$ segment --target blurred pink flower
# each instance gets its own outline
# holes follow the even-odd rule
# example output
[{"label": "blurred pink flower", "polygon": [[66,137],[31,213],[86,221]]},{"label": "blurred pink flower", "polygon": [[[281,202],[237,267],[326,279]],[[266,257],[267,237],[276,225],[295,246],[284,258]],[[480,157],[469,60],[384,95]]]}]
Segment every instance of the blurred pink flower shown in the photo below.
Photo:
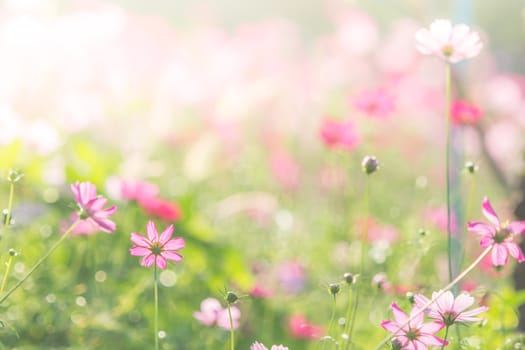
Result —
[{"label": "blurred pink flower", "polygon": [[144,211],[148,214],[157,217],[166,221],[177,221],[181,219],[182,215],[181,210],[177,203],[168,201],[160,198],[154,197],[144,197],[139,200],[139,204]]},{"label": "blurred pink flower", "polygon": [[464,59],[475,57],[480,53],[482,46],[479,34],[471,30],[466,24],[459,24],[453,25],[449,20],[439,19],[433,22],[430,26],[430,30],[423,28],[419,29],[416,33],[417,49],[423,54],[430,55],[434,55],[450,63],[456,63]]},{"label": "blurred pink flower", "polygon": [[[488,310],[488,307],[480,307],[467,311],[474,303],[474,298],[467,293],[463,292],[455,298],[451,291],[447,291],[436,298],[438,292],[433,292],[432,299],[436,301],[428,307],[424,312],[431,318],[443,322],[447,327],[455,323],[474,322],[480,321],[481,319],[475,316]],[[414,298],[416,306],[421,309],[431,301],[421,294],[417,294]]]},{"label": "blurred pink flower", "polygon": [[[433,322],[423,323],[425,314],[421,313],[416,316],[406,325],[404,325],[409,318],[397,305],[396,303],[392,303],[392,308],[394,319],[394,321],[385,321],[381,322],[381,327],[395,335],[395,339],[401,344],[403,350],[418,350],[416,349],[426,350],[430,346],[439,346],[448,345],[447,341],[433,335],[442,329],[445,325],[444,323],[435,321]],[[414,307],[411,312],[411,317],[417,313],[420,309]]]},{"label": "blurred pink flower", "polygon": [[291,333],[293,337],[297,338],[308,339],[316,339],[320,337],[325,333],[321,326],[312,324],[307,320],[305,316],[301,315],[292,315],[289,321],[289,328]]},{"label": "blurred pink flower", "polygon": [[481,112],[479,108],[474,105],[468,103],[463,101],[454,101],[451,107],[451,121],[455,124],[475,124],[481,117]]},{"label": "blurred pink flower", "polygon": [[283,150],[279,150],[272,152],[270,159],[272,173],[277,182],[284,187],[289,189],[293,189],[297,187],[299,179],[300,172],[300,168],[296,161],[292,157],[289,153]]},{"label": "blurred pink flower", "polygon": [[288,261],[279,266],[278,271],[278,278],[280,285],[284,292],[293,294],[297,294],[303,290],[305,286],[305,272],[303,267],[299,263],[292,261]]},{"label": "blurred pink flower", "polygon": [[[372,218],[368,218],[367,223],[367,237],[369,241],[385,241],[389,243],[393,243],[398,240],[399,235],[397,230],[394,226],[381,224]],[[357,220],[358,232],[363,232],[365,221],[364,217]]]},{"label": "blurred pink flower", "polygon": [[387,92],[382,88],[360,92],[354,100],[354,107],[358,110],[364,113],[370,117],[376,117],[381,119],[385,118],[392,113],[395,108],[395,98]]},{"label": "blurred pink flower", "polygon": [[205,325],[210,326],[216,323],[217,317],[222,310],[223,309],[220,303],[217,299],[213,298],[207,298],[202,301],[200,305],[201,309],[193,313],[194,318],[200,322]]},{"label": "blurred pink flower", "polygon": [[[425,215],[426,219],[428,220],[435,226],[442,231],[445,232],[447,231],[447,210],[444,206],[440,208],[434,208],[426,210]],[[454,213],[451,213],[451,230],[455,232],[457,225]]]},{"label": "blurred pink flower", "polygon": [[[223,308],[218,300],[214,298],[205,298],[201,303],[201,309],[193,313],[194,318],[203,324],[207,326],[211,326],[215,324],[221,328],[228,330],[230,329],[229,318],[227,308]],[[232,319],[233,327],[234,329],[238,328],[239,324],[240,315],[240,311],[236,306],[231,306]]]},{"label": "blurred pink flower", "polygon": [[251,289],[250,294],[251,295],[255,297],[262,298],[268,298],[272,296],[273,295],[273,291],[268,287],[261,285],[257,284]]},{"label": "blurred pink flower", "polygon": [[149,221],[146,228],[147,238],[137,233],[131,233],[131,241],[136,245],[129,249],[132,256],[143,256],[141,263],[142,266],[150,267],[156,263],[157,267],[161,269],[165,269],[167,265],[167,260],[172,260],[176,262],[181,261],[183,257],[177,251],[185,247],[184,239],[179,237],[171,239],[173,232],[173,225],[168,226],[159,236],[157,229],[153,221]]},{"label": "blurred pink flower", "polygon": [[151,198],[157,196],[159,191],[156,185],[145,181],[137,180],[121,180],[120,187],[122,197],[127,200],[135,200],[139,201],[145,198]]},{"label": "blurred pink flower", "polygon": [[107,199],[96,194],[96,186],[88,182],[77,182],[70,186],[79,209],[78,217],[83,221],[105,232],[112,233],[116,228],[116,224],[108,218],[117,211],[117,206],[112,206],[108,208],[104,208],[107,202]]},{"label": "blurred pink flower", "polygon": [[325,119],[320,130],[320,135],[324,143],[331,148],[339,148],[347,150],[353,149],[360,143],[361,139],[357,133],[354,124],[348,120],[341,121],[333,119]]},{"label": "blurred pink flower", "polygon": [[[257,342],[253,343],[250,347],[250,350],[268,350],[268,348],[261,343]],[[270,350],[288,350],[288,347],[286,347],[282,345],[273,345]]]},{"label": "blurred pink flower", "polygon": [[489,200],[486,196],[482,203],[482,211],[485,217],[491,222],[493,226],[480,222],[468,222],[468,231],[475,233],[481,236],[480,246],[484,248],[492,246],[491,260],[494,266],[502,266],[507,264],[509,254],[516,259],[520,263],[525,261],[525,258],[521,249],[513,240],[514,235],[525,234],[525,221],[501,222],[492,207]]}]

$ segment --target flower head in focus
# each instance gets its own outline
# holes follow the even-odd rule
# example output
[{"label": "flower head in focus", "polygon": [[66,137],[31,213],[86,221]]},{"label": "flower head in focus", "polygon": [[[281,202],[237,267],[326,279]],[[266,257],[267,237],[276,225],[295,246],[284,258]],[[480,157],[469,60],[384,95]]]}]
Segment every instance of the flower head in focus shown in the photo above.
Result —
[{"label": "flower head in focus", "polygon": [[481,222],[468,222],[468,231],[481,235],[480,247],[486,248],[493,246],[491,254],[491,258],[493,266],[502,266],[507,263],[509,254],[516,259],[520,263],[525,261],[525,257],[520,247],[513,240],[514,235],[525,233],[525,221],[505,222],[500,222],[499,218],[492,207],[489,200],[486,196],[482,203],[482,212],[487,219],[492,225]]},{"label": "flower head in focus", "polygon": [[78,206],[79,207],[78,216],[81,220],[87,222],[88,226],[95,227],[105,232],[112,233],[116,228],[116,224],[108,218],[117,211],[117,206],[112,206],[108,208],[104,208],[107,202],[107,199],[99,195],[97,195],[96,186],[89,182],[77,182],[71,185],[71,189]]},{"label": "flower head in focus", "polygon": [[149,221],[146,228],[147,234],[147,238],[137,233],[131,233],[131,241],[136,245],[129,249],[132,256],[143,256],[141,263],[142,266],[150,267],[155,263],[159,269],[165,269],[167,264],[167,260],[172,260],[176,262],[181,261],[183,257],[177,251],[185,247],[184,239],[179,237],[172,239],[173,229],[173,225],[169,226],[159,235],[156,227],[154,221]]},{"label": "flower head in focus", "polygon": [[479,108],[474,105],[468,103],[463,101],[454,101],[451,107],[451,121],[455,124],[475,124],[481,117],[481,112]]},{"label": "flower head in focus", "polygon": [[450,63],[456,63],[462,60],[474,57],[480,53],[482,46],[479,34],[471,29],[466,24],[459,24],[453,25],[449,20],[441,19],[437,19],[430,25],[430,29],[422,28],[416,32],[417,49],[423,54],[430,55],[434,55]]},{"label": "flower head in focus", "polygon": [[[261,343],[257,342],[253,343],[250,347],[250,350],[268,350],[268,348]],[[288,350],[288,347],[286,347],[282,345],[273,345],[270,350]]]},{"label": "flower head in focus", "polygon": [[[489,309],[486,307],[480,307],[469,310],[466,310],[474,304],[474,298],[465,292],[461,293],[455,299],[451,291],[447,291],[436,298],[437,292],[433,292],[432,299],[436,301],[428,307],[425,312],[429,317],[442,322],[447,326],[449,326],[455,323],[476,322],[481,320],[480,318],[474,317],[481,313],[485,312]],[[415,304],[418,308],[422,308],[431,301],[421,294],[414,296]]]},{"label": "flower head in focus", "polygon": [[401,345],[401,349],[406,350],[427,350],[429,346],[440,346],[447,345],[448,342],[433,335],[441,329],[446,325],[442,322],[435,321],[433,322],[423,323],[424,317],[424,313],[419,313],[416,317],[412,317],[421,310],[414,306],[411,312],[412,319],[408,324],[404,325],[409,318],[395,303],[392,303],[392,308],[394,319],[394,321],[383,321],[381,325],[384,329],[395,335],[395,341]]}]

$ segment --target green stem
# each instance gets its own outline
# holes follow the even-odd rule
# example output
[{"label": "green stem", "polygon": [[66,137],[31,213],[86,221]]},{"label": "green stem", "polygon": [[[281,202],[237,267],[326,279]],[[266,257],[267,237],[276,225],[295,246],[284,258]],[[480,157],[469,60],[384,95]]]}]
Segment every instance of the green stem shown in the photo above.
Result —
[{"label": "green stem", "polygon": [[0,237],[0,254],[3,254],[4,250],[6,249],[7,233],[9,225],[10,225],[12,208],[13,203],[14,191],[14,182],[11,182],[10,185],[7,212],[6,214],[4,223]]},{"label": "green stem", "polygon": [[443,337],[444,342],[441,348],[441,350],[444,350],[446,342],[448,335],[449,327],[447,324],[446,328],[444,338]]},{"label": "green stem", "polygon": [[[335,320],[336,306],[336,295],[333,295],[333,304],[332,308],[331,315],[328,327],[328,335],[330,336],[332,332],[333,325]],[[326,342],[323,342],[323,349],[325,349]]]},{"label": "green stem", "polygon": [[[347,338],[350,326],[350,321],[352,306],[353,306],[352,299],[352,295],[353,289],[351,286],[349,290],[348,300],[348,304],[345,317],[345,327],[343,333]],[[345,349],[346,349],[349,342],[347,340],[345,343]]]},{"label": "green stem", "polygon": [[389,341],[401,330],[411,322],[414,318],[418,316],[422,313],[440,297],[446,292],[450,290],[454,286],[468,274],[472,270],[478,265],[481,261],[491,250],[493,246],[491,245],[485,249],[471,265],[467,268],[451,282],[446,286],[435,294],[435,295],[430,301],[425,304],[416,312],[409,317],[403,324],[399,325],[398,329],[385,338],[374,350],[379,350]]},{"label": "green stem", "polygon": [[159,350],[159,340],[158,333],[159,335],[158,324],[158,284],[157,267],[157,263],[156,258],[155,256],[154,269],[154,332],[155,346],[155,350]]},{"label": "green stem", "polygon": [[[363,217],[364,217],[363,231],[361,237],[361,257],[359,272],[359,278],[363,279],[365,260],[366,262],[366,251],[368,236],[368,227],[369,195],[369,182],[368,177],[365,177],[364,213]],[[358,310],[361,285],[361,283],[356,284],[356,289],[354,297],[353,308],[353,312],[351,316],[350,328],[348,333],[348,337],[344,349],[346,350],[352,341],[353,341],[352,336],[356,318]]]},{"label": "green stem", "polygon": [[40,258],[24,277],[20,280],[0,298],[0,305],[15,291],[27,280],[44,261],[53,253],[56,249],[70,234],[76,226],[80,221],[80,219],[74,222],[56,243]]},{"label": "green stem", "polygon": [[10,255],[8,260],[6,263],[6,267],[0,288],[0,294],[1,296],[4,290],[11,267],[14,256],[12,255]]},{"label": "green stem", "polygon": [[451,67],[449,63],[446,63],[445,70],[445,94],[446,138],[445,156],[446,162],[446,194],[447,216],[447,245],[448,267],[449,281],[453,281],[452,252],[452,243],[451,220],[450,186],[450,153],[451,149],[450,140],[450,119],[451,97]]},{"label": "green stem", "polygon": [[229,302],[227,305],[229,318],[230,326],[230,349],[233,350],[235,349],[234,329],[233,324],[233,320],[231,312],[231,307]]}]

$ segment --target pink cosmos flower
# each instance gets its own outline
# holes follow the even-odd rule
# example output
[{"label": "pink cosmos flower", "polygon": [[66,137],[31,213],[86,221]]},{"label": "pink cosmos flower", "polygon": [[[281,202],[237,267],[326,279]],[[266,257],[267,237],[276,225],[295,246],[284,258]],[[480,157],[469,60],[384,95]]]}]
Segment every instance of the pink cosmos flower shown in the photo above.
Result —
[{"label": "pink cosmos flower", "polygon": [[[209,326],[211,326],[215,324],[221,328],[228,330],[230,329],[229,318],[228,312],[226,308],[223,308],[219,301],[214,298],[205,298],[201,303],[201,310],[193,313],[194,318],[203,324]],[[236,306],[231,306],[232,320],[234,329],[238,328],[239,324],[240,315],[240,311]]]},{"label": "pink cosmos flower", "polygon": [[184,239],[179,237],[174,239],[171,239],[173,232],[173,225],[168,226],[159,236],[157,229],[153,221],[149,221],[146,228],[147,234],[147,238],[137,233],[131,233],[131,241],[136,245],[129,249],[132,256],[143,256],[141,263],[142,266],[150,267],[155,263],[159,269],[165,269],[167,264],[167,260],[172,260],[176,262],[182,261],[183,256],[176,252],[176,251],[185,247]]},{"label": "pink cosmos flower", "polygon": [[157,217],[166,221],[177,221],[181,219],[182,215],[181,209],[175,202],[171,202],[160,198],[154,197],[144,197],[139,200],[139,204],[144,211],[148,214]]},{"label": "pink cosmos flower", "polygon": [[[250,347],[250,350],[268,350],[268,348],[261,343],[257,342],[253,343]],[[273,345],[270,350],[288,350],[288,347],[286,347],[282,345]]]},{"label": "pink cosmos flower", "polygon": [[360,136],[356,132],[354,124],[350,120],[342,121],[331,119],[325,119],[320,130],[320,136],[326,145],[331,148],[340,148],[346,150],[350,150],[355,148],[359,144],[361,140]]},{"label": "pink cosmos flower", "polygon": [[363,91],[355,98],[354,103],[355,108],[362,112],[371,117],[376,117],[381,119],[385,118],[392,113],[395,107],[395,98],[384,90],[382,87],[378,89],[369,91]]},{"label": "pink cosmos flower", "polygon": [[117,211],[117,206],[112,206],[108,208],[104,208],[107,202],[107,199],[96,194],[96,186],[88,182],[77,182],[70,186],[79,209],[78,217],[85,222],[90,226],[109,233],[113,232],[116,228],[116,224],[108,218]]},{"label": "pink cosmos flower", "polygon": [[455,124],[475,124],[481,117],[481,113],[480,109],[473,105],[463,101],[454,101],[451,107],[451,121]]},{"label": "pink cosmos flower", "polygon": [[305,316],[301,315],[293,315],[289,321],[289,326],[291,333],[295,338],[308,339],[316,339],[322,336],[324,332],[321,326],[310,323]]},{"label": "pink cosmos flower", "polygon": [[[422,312],[416,316],[406,325],[404,325],[409,318],[395,303],[392,303],[393,314],[395,321],[384,321],[380,324],[384,329],[394,334],[395,335],[395,339],[401,346],[401,350],[428,350],[428,346],[440,346],[447,345],[448,342],[433,335],[446,325],[442,322],[435,321],[433,322],[423,323],[424,315]],[[414,306],[411,312],[411,317],[421,310]]]},{"label": "pink cosmos flower", "polygon": [[[447,291],[435,299],[438,293],[439,292],[433,292],[432,297],[436,301],[428,307],[425,312],[429,317],[442,322],[447,326],[449,326],[455,323],[474,322],[480,321],[481,319],[474,316],[487,311],[489,307],[480,307],[466,311],[468,308],[472,306],[474,302],[474,298],[464,291],[455,299],[451,291]],[[421,308],[431,301],[420,293],[414,297],[416,307]]]},{"label": "pink cosmos flower", "polygon": [[521,249],[513,240],[514,235],[525,234],[525,221],[505,222],[502,223],[493,209],[488,198],[486,196],[482,203],[482,211],[486,218],[491,222],[493,226],[480,222],[468,222],[468,231],[481,235],[480,246],[484,248],[493,246],[491,256],[492,262],[494,266],[502,266],[507,263],[509,254],[516,259],[520,263],[525,261],[525,258]]},{"label": "pink cosmos flower", "polygon": [[459,24],[453,25],[449,20],[439,19],[433,22],[430,26],[430,30],[425,28],[419,29],[416,33],[417,48],[422,54],[429,55],[434,55],[450,63],[456,63],[464,59],[475,57],[480,53],[482,46],[479,34],[471,30],[466,24]]},{"label": "pink cosmos flower", "polygon": [[145,198],[149,198],[156,197],[159,191],[158,187],[155,184],[144,181],[138,180],[122,180],[120,183],[120,189],[122,197],[127,200],[135,200],[139,201]]}]

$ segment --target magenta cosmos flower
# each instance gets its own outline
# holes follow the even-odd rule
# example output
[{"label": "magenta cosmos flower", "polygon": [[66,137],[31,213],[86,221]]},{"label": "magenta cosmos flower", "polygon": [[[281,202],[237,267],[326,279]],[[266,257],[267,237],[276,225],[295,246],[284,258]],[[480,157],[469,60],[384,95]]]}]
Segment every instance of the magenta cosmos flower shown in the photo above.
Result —
[{"label": "magenta cosmos flower", "polygon": [[514,235],[525,234],[525,221],[505,222],[501,223],[489,200],[486,196],[482,203],[482,211],[487,220],[493,224],[489,225],[482,222],[468,222],[468,231],[481,235],[480,246],[484,248],[493,246],[491,256],[493,266],[502,266],[507,263],[509,254],[516,259],[520,263],[525,261],[525,258],[521,249],[513,240]]},{"label": "magenta cosmos flower", "polygon": [[[395,341],[400,345],[402,350],[428,350],[428,346],[440,346],[447,345],[448,342],[433,335],[442,329],[446,325],[442,322],[435,321],[433,322],[423,323],[424,318],[424,314],[420,313],[416,316],[407,324],[405,324],[409,318],[395,303],[392,303],[392,308],[394,319],[394,321],[384,321],[380,324],[384,329],[395,335]],[[411,317],[421,310],[416,307],[414,307],[411,312]]]},{"label": "magenta cosmos flower", "polygon": [[[262,344],[256,341],[257,342],[253,343],[250,347],[250,350],[268,350],[268,348]],[[288,350],[288,347],[286,347],[282,345],[273,345],[270,350]]]},{"label": "magenta cosmos flower", "polygon": [[[488,310],[488,307],[480,307],[469,310],[466,310],[474,304],[474,298],[467,293],[462,293],[455,298],[454,299],[452,292],[448,291],[436,298],[439,292],[434,292],[431,297],[435,302],[426,308],[425,312],[429,317],[442,322],[447,326],[449,326],[455,323],[476,322],[481,320],[479,317],[473,317]],[[415,296],[415,304],[418,308],[422,308],[431,301],[423,295],[419,294]]]},{"label": "magenta cosmos flower", "polygon": [[417,49],[423,54],[430,55],[434,55],[450,63],[456,63],[464,59],[475,57],[480,53],[482,46],[479,34],[471,30],[466,24],[459,24],[453,25],[449,20],[439,19],[430,24],[430,29],[423,28],[418,30],[416,34]]},{"label": "magenta cosmos flower", "polygon": [[107,202],[107,199],[101,196],[97,195],[96,186],[88,182],[77,182],[71,185],[71,187],[73,194],[79,208],[78,217],[87,224],[87,225],[109,233],[113,232],[116,228],[116,224],[108,218],[117,211],[117,206],[112,206],[108,208],[104,208]]},{"label": "magenta cosmos flower", "polygon": [[167,264],[167,260],[172,260],[176,262],[182,261],[183,256],[176,252],[176,251],[185,247],[184,239],[179,237],[171,239],[173,232],[173,225],[168,226],[159,236],[157,229],[153,221],[149,221],[146,228],[147,238],[137,233],[131,233],[131,241],[136,245],[129,249],[132,256],[143,256],[141,263],[142,266],[151,267],[155,262],[159,269],[165,269]]},{"label": "magenta cosmos flower", "polygon": [[475,124],[481,117],[481,112],[479,108],[474,105],[468,103],[463,101],[454,101],[451,107],[451,119],[454,124]]}]

